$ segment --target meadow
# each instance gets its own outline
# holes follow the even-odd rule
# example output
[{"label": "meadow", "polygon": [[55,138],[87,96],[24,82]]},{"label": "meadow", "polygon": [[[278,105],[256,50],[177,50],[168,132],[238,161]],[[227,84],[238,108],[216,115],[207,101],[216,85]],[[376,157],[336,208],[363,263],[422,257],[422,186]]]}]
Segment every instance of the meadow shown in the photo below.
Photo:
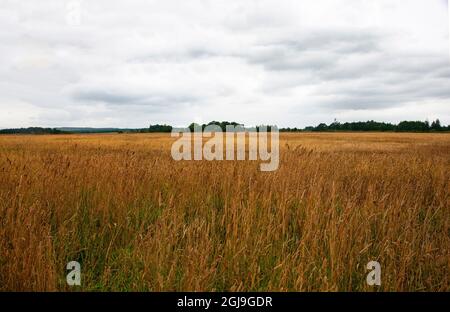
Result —
[{"label": "meadow", "polygon": [[[280,166],[276,172],[260,172],[258,161],[174,161],[169,151],[174,140],[167,134],[37,135],[0,135],[0,291],[335,291],[450,291],[450,134],[348,133],[292,133],[280,135]],[[66,284],[66,264],[73,260],[81,263],[82,285],[71,287]],[[373,260],[380,262],[382,271],[382,286],[370,286],[366,284],[367,263]]]}]

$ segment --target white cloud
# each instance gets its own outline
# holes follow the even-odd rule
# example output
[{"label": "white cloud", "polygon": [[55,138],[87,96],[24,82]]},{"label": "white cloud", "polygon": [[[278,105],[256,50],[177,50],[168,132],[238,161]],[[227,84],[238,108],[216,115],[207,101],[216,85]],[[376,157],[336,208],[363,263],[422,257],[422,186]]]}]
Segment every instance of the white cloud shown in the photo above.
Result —
[{"label": "white cloud", "polygon": [[182,126],[196,120],[234,120],[248,124],[275,123],[281,126],[303,126],[340,119],[344,121],[374,119],[396,122],[405,119],[439,118],[445,123],[450,123],[450,52],[447,2],[443,0],[377,0],[332,0],[196,1],[80,1],[80,23],[67,23],[73,16],[76,1],[48,0],[25,2],[3,0],[0,10],[0,128],[34,125],[41,126],[103,126],[142,127],[152,123],[167,123]]}]

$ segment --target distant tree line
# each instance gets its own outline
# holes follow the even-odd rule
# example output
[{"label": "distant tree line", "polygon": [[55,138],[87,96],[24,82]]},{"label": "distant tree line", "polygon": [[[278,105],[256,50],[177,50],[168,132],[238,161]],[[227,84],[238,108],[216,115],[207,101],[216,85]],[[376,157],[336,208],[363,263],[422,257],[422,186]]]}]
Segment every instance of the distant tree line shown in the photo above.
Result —
[{"label": "distant tree line", "polygon": [[31,127],[25,128],[7,129],[0,130],[0,134],[63,134],[68,133],[54,128],[52,128]]},{"label": "distant tree line", "polygon": [[169,133],[172,131],[173,127],[165,124],[163,125],[155,124],[157,125],[151,125],[147,128],[131,129],[119,129],[115,132],[122,133]]},{"label": "distant tree line", "polygon": [[171,132],[173,127],[169,125],[161,125],[157,124],[155,125],[151,125],[147,128],[137,129],[132,129],[126,130],[126,132],[130,132],[147,133],[164,133],[168,132],[169,133]]},{"label": "distant tree line", "polygon": [[363,122],[348,122],[342,123],[335,121],[329,125],[322,123],[314,127],[307,127],[303,129],[293,128],[283,128],[279,130],[282,132],[295,132],[304,131],[321,132],[344,131],[354,131],[358,132],[362,131],[383,132],[439,132],[450,131],[450,126],[442,126],[438,118],[430,124],[428,121],[402,121],[397,125],[389,123],[372,121],[374,120]]},{"label": "distant tree line", "polygon": [[[328,125],[324,123],[322,123],[314,127],[298,128],[282,128],[278,130],[281,132],[327,132],[348,131],[359,132],[363,131],[380,132],[450,132],[450,126],[443,126],[440,121],[437,119],[430,124],[428,121],[401,121],[398,125],[390,123],[372,121],[360,122],[349,122],[341,123],[336,120]],[[57,134],[80,133],[150,133],[170,133],[174,127],[165,124],[161,125],[151,125],[147,128],[128,129],[114,128],[46,128],[36,127],[0,130],[0,134]],[[210,125],[215,125],[220,127],[224,133],[227,126],[233,126],[236,131],[259,131],[264,127],[268,132],[276,126],[265,125],[261,125],[249,128],[240,123],[224,121],[212,121],[207,124],[201,124],[191,123],[188,127],[192,132],[197,127],[203,130]]]}]

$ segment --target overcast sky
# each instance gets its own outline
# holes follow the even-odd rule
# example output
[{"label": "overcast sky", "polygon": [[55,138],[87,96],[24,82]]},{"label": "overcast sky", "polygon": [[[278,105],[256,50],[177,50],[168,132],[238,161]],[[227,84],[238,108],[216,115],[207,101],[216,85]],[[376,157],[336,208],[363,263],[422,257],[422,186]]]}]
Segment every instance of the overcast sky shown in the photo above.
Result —
[{"label": "overcast sky", "polygon": [[447,0],[280,0],[234,1],[178,0],[140,1],[128,0],[64,1],[60,0],[18,1],[0,0],[0,128],[35,126],[145,127],[157,123],[185,126],[193,121],[227,120],[241,122],[247,125],[266,124],[304,127],[322,122],[367,120],[372,119],[391,122],[440,118],[444,124],[450,124],[450,55],[448,9]]}]

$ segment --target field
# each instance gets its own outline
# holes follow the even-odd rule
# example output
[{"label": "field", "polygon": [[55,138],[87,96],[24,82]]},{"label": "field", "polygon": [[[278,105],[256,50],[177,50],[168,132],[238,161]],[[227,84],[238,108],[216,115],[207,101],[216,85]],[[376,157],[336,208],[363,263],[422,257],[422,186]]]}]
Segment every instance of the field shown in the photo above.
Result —
[{"label": "field", "polygon": [[[306,133],[302,134],[281,134],[279,171],[261,173],[258,161],[173,161],[170,152],[172,140],[168,134],[132,134],[21,136],[0,136],[0,290],[33,291],[225,291],[450,291],[450,134]],[[69,287],[66,283],[66,264],[73,259],[81,263],[82,286]],[[367,265],[372,260],[380,261],[382,286],[370,286],[366,284]]]}]

